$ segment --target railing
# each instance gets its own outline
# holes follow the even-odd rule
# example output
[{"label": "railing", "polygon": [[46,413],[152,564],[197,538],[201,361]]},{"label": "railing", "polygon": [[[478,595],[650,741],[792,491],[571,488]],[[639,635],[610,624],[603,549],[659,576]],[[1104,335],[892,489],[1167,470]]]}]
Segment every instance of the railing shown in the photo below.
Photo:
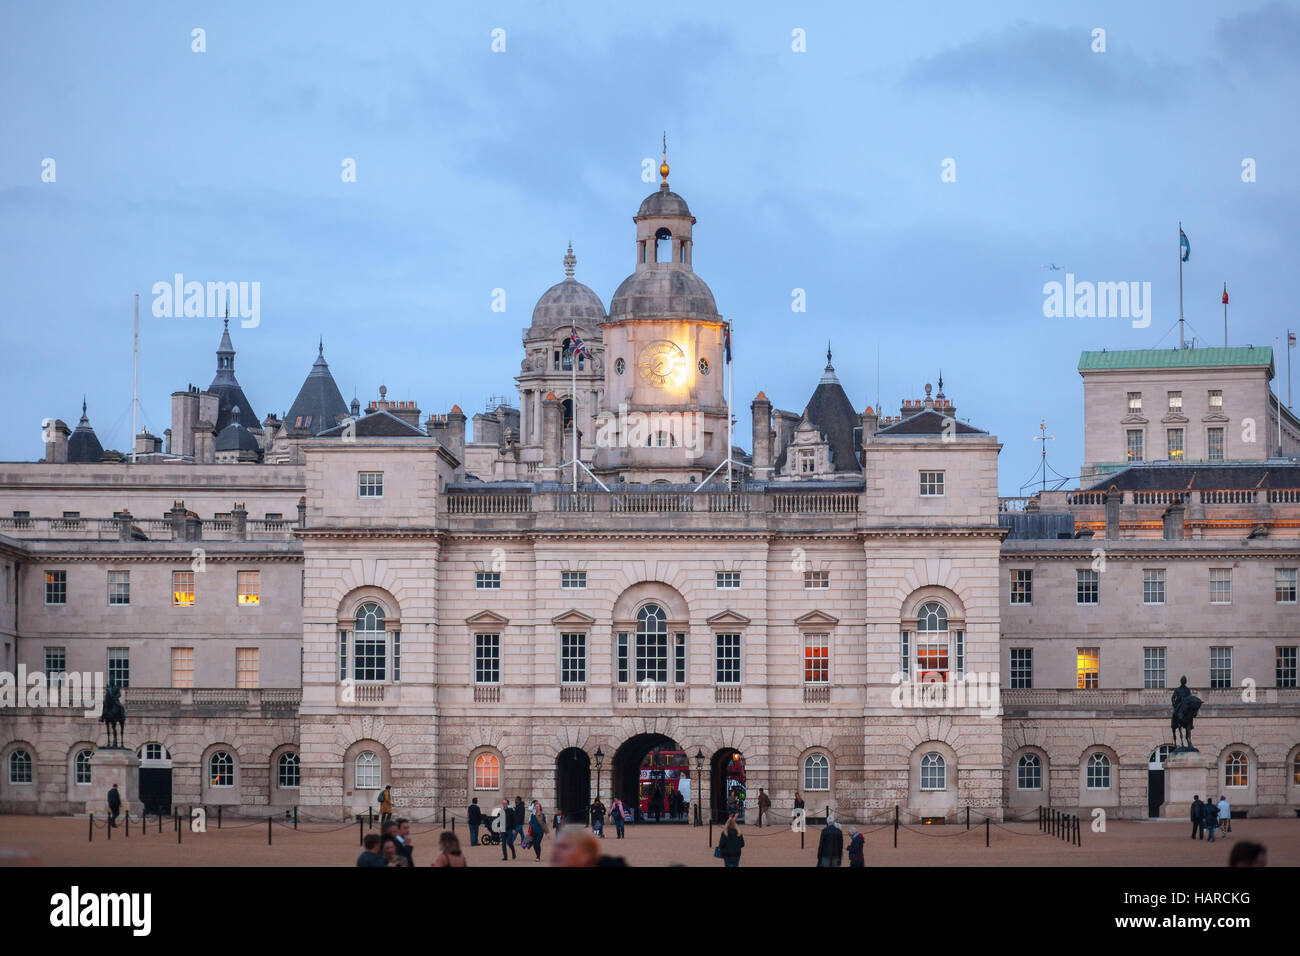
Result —
[{"label": "railing", "polygon": [[525,514],[531,512],[531,493],[524,492],[499,494],[493,493],[450,494],[447,499],[448,514]]},{"label": "railing", "polygon": [[998,509],[999,513],[1016,513],[1025,511],[1030,503],[1036,499],[1029,497],[1000,497],[998,501]]},{"label": "railing", "polygon": [[499,685],[475,685],[474,690],[474,701],[477,703],[498,703],[501,699],[501,689]]},{"label": "railing", "polygon": [[750,496],[742,493],[718,493],[708,492],[707,496],[709,512],[738,513],[746,513],[750,511]]},{"label": "railing", "polygon": [[[1228,489],[1226,490],[1207,490],[1201,492],[1201,501],[1206,504],[1251,504],[1256,503],[1258,494],[1255,489]],[[1270,490],[1269,495],[1270,502],[1274,500],[1272,496],[1274,492]]]},{"label": "railing", "polygon": [[1271,503],[1286,503],[1291,504],[1300,503],[1300,489],[1268,489],[1268,501]]},{"label": "railing", "polygon": [[247,705],[249,701],[249,690],[245,689],[225,688],[196,688],[191,691],[194,705],[203,705],[240,706]]},{"label": "railing", "polygon": [[688,492],[613,492],[609,498],[611,512],[636,513],[693,513],[696,496]]},{"label": "railing", "polygon": [[560,699],[562,703],[584,703],[587,698],[587,687],[580,685],[562,685],[560,688]]},{"label": "railing", "polygon": [[1164,505],[1180,503],[1184,502],[1187,497],[1187,492],[1181,491],[1133,491],[1133,503],[1139,505]]},{"label": "railing", "polygon": [[739,685],[715,685],[715,703],[742,703],[742,687]]},{"label": "railing", "polygon": [[805,684],[803,690],[804,703],[829,703],[830,699],[830,689],[829,685],[823,684]]},{"label": "railing", "polygon": [[386,695],[386,685],[381,683],[358,683],[353,685],[353,698],[356,703],[383,703]]},{"label": "railing", "polygon": [[779,514],[848,514],[857,513],[859,505],[859,495],[855,492],[809,492],[796,494],[776,494],[771,496],[772,512]]},{"label": "railing", "polygon": [[553,507],[555,512],[572,513],[583,513],[595,511],[595,495],[581,492],[571,492],[567,493],[558,493],[553,496]]},{"label": "railing", "polygon": [[1095,491],[1080,491],[1068,493],[1066,499],[1068,505],[1104,505],[1105,501],[1105,492]]}]

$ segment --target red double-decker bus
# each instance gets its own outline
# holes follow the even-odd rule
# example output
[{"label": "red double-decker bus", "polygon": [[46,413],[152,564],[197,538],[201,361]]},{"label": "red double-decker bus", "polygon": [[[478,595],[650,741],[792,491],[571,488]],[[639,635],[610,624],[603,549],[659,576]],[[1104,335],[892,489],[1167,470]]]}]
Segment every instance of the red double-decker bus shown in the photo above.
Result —
[{"label": "red double-decker bus", "polygon": [[689,763],[685,751],[656,749],[648,753],[642,762],[639,774],[639,803],[643,815],[652,816],[655,808],[652,804],[657,786],[659,790],[659,809],[664,814],[671,814],[673,806],[673,795],[679,791],[679,781],[684,774],[689,777]]}]

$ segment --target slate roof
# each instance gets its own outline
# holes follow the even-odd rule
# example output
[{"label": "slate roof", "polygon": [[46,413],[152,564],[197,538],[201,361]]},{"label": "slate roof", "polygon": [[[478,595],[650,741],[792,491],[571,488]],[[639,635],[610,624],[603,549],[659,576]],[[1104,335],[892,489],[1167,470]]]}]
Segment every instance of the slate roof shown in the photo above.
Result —
[{"label": "slate roof", "polygon": [[[393,415],[388,410],[376,410],[355,421],[355,437],[427,437],[424,431]],[[339,424],[319,433],[316,437],[340,437],[346,425]]]},{"label": "slate roof", "polygon": [[83,413],[77,426],[68,440],[67,461],[71,463],[100,463],[103,453],[102,446],[89,422],[86,410],[86,405],[83,400]]},{"label": "slate roof", "polygon": [[261,449],[256,437],[239,422],[232,419],[230,423],[218,433],[214,445],[215,451],[252,451],[260,456]]},{"label": "slate roof", "polygon": [[1078,366],[1078,371],[1160,368],[1188,368],[1242,366],[1266,366],[1272,369],[1273,356],[1271,347],[1231,347],[1221,348],[1118,350],[1082,351]]},{"label": "slate roof", "polygon": [[1105,491],[1114,486],[1118,491],[1173,490],[1217,490],[1287,488],[1300,488],[1300,464],[1292,461],[1249,463],[1200,463],[1181,465],[1168,465],[1161,463],[1146,463],[1130,465],[1091,485],[1087,490]]},{"label": "slate roof", "polygon": [[[936,436],[944,434],[946,425],[950,417],[929,408],[915,415],[879,429],[875,434],[879,437]],[[963,422],[953,419],[953,433],[987,435],[987,432]]]},{"label": "slate roof", "polygon": [[[235,408],[239,409],[238,421],[245,427],[255,431],[261,431],[261,424],[235,377],[233,367],[235,351],[229,335],[227,322],[217,351],[218,365],[216,374],[208,390],[218,396],[218,411],[217,420],[214,424],[214,431],[219,435],[233,419],[232,413]],[[228,362],[222,362],[223,357],[228,357]]]},{"label": "slate roof", "polygon": [[304,432],[314,435],[337,424],[337,416],[347,416],[349,411],[324,358],[322,341],[319,347],[318,356],[285,418],[285,427],[294,432]]}]

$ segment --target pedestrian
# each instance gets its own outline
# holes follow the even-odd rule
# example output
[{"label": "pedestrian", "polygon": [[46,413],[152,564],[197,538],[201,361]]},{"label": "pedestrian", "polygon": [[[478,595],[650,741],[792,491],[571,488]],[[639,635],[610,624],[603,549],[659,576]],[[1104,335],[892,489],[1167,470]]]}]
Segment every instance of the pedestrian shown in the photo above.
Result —
[{"label": "pedestrian", "polygon": [[865,866],[865,842],[864,837],[861,832],[855,830],[852,835],[848,848],[849,864],[851,868],[856,867],[861,868]]},{"label": "pedestrian", "polygon": [[483,817],[481,808],[478,805],[478,797],[472,799],[467,812],[467,822],[470,834],[470,846],[478,845],[479,839],[479,829],[482,824]]},{"label": "pedestrian", "polygon": [[1267,865],[1267,851],[1263,845],[1250,841],[1243,841],[1234,845],[1229,858],[1229,867],[1263,867]]},{"label": "pedestrian", "polygon": [[682,771],[678,781],[678,792],[680,796],[682,805],[682,811],[686,819],[689,819],[691,799],[691,779],[688,771]]},{"label": "pedestrian", "polygon": [[542,842],[547,830],[546,816],[539,801],[534,800],[528,823],[528,828],[530,843],[535,853],[536,862],[541,860]]},{"label": "pedestrian", "polygon": [[736,818],[733,813],[728,818],[715,850],[715,856],[723,859],[725,867],[738,867],[744,844],[744,837],[737,831]]},{"label": "pedestrian", "polygon": [[1205,801],[1203,808],[1204,816],[1204,820],[1203,827],[1208,834],[1208,842],[1215,842],[1218,828],[1218,806],[1213,802],[1211,797]]},{"label": "pedestrian", "polygon": [[502,805],[497,811],[493,821],[493,830],[499,834],[503,860],[517,858],[514,843],[516,827],[514,821],[514,812],[508,798],[503,798]]},{"label": "pedestrian", "polygon": [[363,850],[356,860],[356,867],[385,867],[387,864],[384,857],[380,852],[380,835],[375,833],[367,833],[363,840]]},{"label": "pedestrian", "polygon": [[379,795],[378,804],[380,815],[380,821],[381,827],[391,819],[393,806],[391,791],[391,785],[386,785]]},{"label": "pedestrian", "polygon": [[1192,804],[1190,813],[1192,824],[1192,829],[1191,838],[1196,839],[1201,837],[1204,813],[1203,812],[1203,804],[1198,795],[1194,795],[1194,799]]},{"label": "pedestrian", "polygon": [[621,798],[615,797],[612,803],[610,813],[610,817],[615,826],[617,839],[623,839],[626,820],[625,818],[626,814]]},{"label": "pedestrian", "polygon": [[795,819],[799,819],[805,812],[805,802],[800,792],[796,791],[794,795],[793,808],[793,815]]},{"label": "pedestrian", "polygon": [[564,823],[564,817],[563,813],[557,810],[552,816],[551,821],[554,827],[555,832],[558,834],[562,828]]},{"label": "pedestrian", "polygon": [[121,808],[121,798],[118,789],[117,784],[113,783],[110,788],[107,795],[107,800],[109,811],[109,817],[108,824],[110,828],[115,828],[117,818]]},{"label": "pedestrian", "polygon": [[664,800],[664,793],[660,785],[656,783],[651,791],[650,800],[650,809],[656,823],[660,822],[663,810]]},{"label": "pedestrian", "polygon": [[399,852],[395,836],[386,836],[381,839],[381,851],[387,867],[407,867],[411,865],[408,859]]},{"label": "pedestrian", "polygon": [[842,865],[843,842],[843,832],[832,815],[828,814],[827,823],[820,835],[817,853],[817,867],[838,867]]},{"label": "pedestrian", "polygon": [[439,836],[439,844],[441,852],[431,865],[435,867],[467,867],[467,862],[462,852],[458,838],[452,832],[444,831]]},{"label": "pedestrian", "polygon": [[758,799],[758,819],[757,823],[759,827],[763,827],[763,820],[766,813],[768,820],[770,824],[770,810],[771,802],[763,787],[760,787]]},{"label": "pedestrian", "polygon": [[1221,795],[1218,805],[1218,819],[1222,833],[1225,835],[1231,830],[1231,809],[1225,795]]},{"label": "pedestrian", "polygon": [[[591,806],[591,819],[593,834],[598,837],[603,838],[603,833],[604,819],[606,812],[606,808],[598,796],[595,801]],[[557,837],[557,848],[558,846],[558,835]]]},{"label": "pedestrian", "polygon": [[551,855],[552,867],[595,867],[600,856],[598,842],[592,835],[569,829],[562,834],[558,834]]},{"label": "pedestrian", "polygon": [[406,858],[409,866],[414,866],[413,855],[413,846],[410,841],[410,824],[408,819],[400,818],[395,821],[395,836],[398,853]]},{"label": "pedestrian", "polygon": [[529,849],[527,826],[528,812],[522,797],[517,795],[514,807],[513,819],[516,831],[515,835],[518,840],[521,849]]}]

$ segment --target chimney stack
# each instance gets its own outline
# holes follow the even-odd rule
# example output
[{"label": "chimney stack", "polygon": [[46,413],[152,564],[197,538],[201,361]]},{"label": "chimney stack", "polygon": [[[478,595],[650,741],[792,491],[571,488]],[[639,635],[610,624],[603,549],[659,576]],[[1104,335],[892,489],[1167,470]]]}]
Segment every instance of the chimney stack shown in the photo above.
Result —
[{"label": "chimney stack", "polygon": [[752,422],[752,457],[753,477],[757,480],[764,480],[770,478],[773,459],[772,452],[772,439],[771,402],[761,390],[751,404]]},{"label": "chimney stack", "polygon": [[70,428],[61,420],[55,419],[44,428],[45,446],[45,463],[67,464],[68,456],[68,442],[70,434]]}]

